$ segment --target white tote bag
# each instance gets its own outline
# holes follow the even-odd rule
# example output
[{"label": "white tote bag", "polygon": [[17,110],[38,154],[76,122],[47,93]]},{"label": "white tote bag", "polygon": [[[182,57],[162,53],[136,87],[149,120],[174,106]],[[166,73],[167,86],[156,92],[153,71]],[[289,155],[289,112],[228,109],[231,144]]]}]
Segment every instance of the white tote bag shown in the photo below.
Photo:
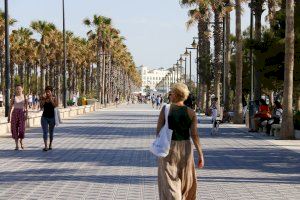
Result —
[{"label": "white tote bag", "polygon": [[62,123],[59,110],[56,106],[56,108],[54,108],[55,122],[55,126],[59,126],[60,123]]},{"label": "white tote bag", "polygon": [[165,106],[164,114],[165,112],[165,123],[163,127],[161,129],[158,135],[150,147],[150,151],[155,155],[159,157],[166,157],[169,153],[170,146],[171,142],[172,134],[172,130],[169,129],[168,122],[168,118],[170,107],[169,103],[168,105]]}]

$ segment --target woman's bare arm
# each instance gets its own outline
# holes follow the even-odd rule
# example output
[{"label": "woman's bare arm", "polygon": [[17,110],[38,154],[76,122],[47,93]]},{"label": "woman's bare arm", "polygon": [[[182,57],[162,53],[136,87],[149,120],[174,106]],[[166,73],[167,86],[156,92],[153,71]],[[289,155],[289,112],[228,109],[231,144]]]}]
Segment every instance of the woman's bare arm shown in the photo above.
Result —
[{"label": "woman's bare arm", "polygon": [[157,124],[156,135],[157,136],[163,126],[164,126],[165,122],[165,115],[164,117],[165,113],[164,115],[165,110],[165,106],[161,109]]},{"label": "woman's bare arm", "polygon": [[198,124],[196,113],[192,110],[191,109],[190,114],[192,119],[191,130],[191,137],[195,146],[199,157],[199,161],[203,162],[202,163],[203,166],[204,164],[204,158],[202,148],[200,141],[200,137],[199,139],[197,124]]},{"label": "woman's bare arm", "polygon": [[10,101],[10,103],[8,115],[8,122],[10,122],[11,114],[11,112],[14,106],[14,96],[13,96]]}]

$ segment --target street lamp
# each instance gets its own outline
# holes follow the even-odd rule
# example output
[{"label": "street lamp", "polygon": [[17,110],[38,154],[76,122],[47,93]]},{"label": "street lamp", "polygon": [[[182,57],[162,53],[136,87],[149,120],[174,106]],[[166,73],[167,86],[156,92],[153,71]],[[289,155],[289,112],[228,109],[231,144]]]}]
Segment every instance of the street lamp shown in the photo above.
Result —
[{"label": "street lamp", "polygon": [[9,25],[8,6],[8,0],[5,0],[5,60],[6,58],[5,63],[5,117],[8,117],[10,113],[9,112],[10,93],[11,86],[10,79],[10,62],[9,37]]},{"label": "street lamp", "polygon": [[67,89],[66,72],[66,41],[65,24],[65,5],[64,0],[62,0],[63,16],[63,53],[64,59],[63,64],[64,62],[63,67],[63,105],[65,109],[67,106]]},{"label": "street lamp", "polygon": [[189,60],[190,67],[189,80],[189,87],[191,84],[191,73],[192,75],[191,70],[192,65],[191,62],[192,62],[191,57],[191,51],[188,51],[188,49],[196,49],[194,48],[190,48],[186,47],[186,50],[184,54],[183,55],[185,56],[189,56],[190,59]]},{"label": "street lamp", "polygon": [[196,49],[196,101],[198,106],[200,92],[199,79],[200,76],[199,75],[200,66],[199,57],[199,46],[196,41],[196,39],[200,39],[197,37],[193,37],[193,41],[191,45],[194,48],[189,48],[192,49]]},{"label": "street lamp", "polygon": [[175,65],[176,65],[176,75],[177,73],[176,78],[176,82],[178,82],[178,70],[179,66],[178,59]]},{"label": "street lamp", "polygon": [[184,81],[186,85],[186,71],[187,65],[187,61],[186,56],[184,60],[183,58],[181,57],[186,55],[182,54],[180,56],[179,62],[180,60],[181,66],[182,68],[182,62],[185,62],[185,68]]}]

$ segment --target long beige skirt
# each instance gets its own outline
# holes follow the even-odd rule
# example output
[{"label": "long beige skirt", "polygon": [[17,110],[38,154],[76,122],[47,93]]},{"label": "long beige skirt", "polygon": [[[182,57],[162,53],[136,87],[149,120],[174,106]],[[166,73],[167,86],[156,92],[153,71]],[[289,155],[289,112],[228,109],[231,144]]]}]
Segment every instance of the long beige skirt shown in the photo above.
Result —
[{"label": "long beige skirt", "polygon": [[190,140],[185,140],[183,141],[172,141],[168,157],[163,158],[159,158],[158,163],[158,184],[160,200],[196,200],[196,191],[197,187],[194,161],[192,144],[191,144]]}]

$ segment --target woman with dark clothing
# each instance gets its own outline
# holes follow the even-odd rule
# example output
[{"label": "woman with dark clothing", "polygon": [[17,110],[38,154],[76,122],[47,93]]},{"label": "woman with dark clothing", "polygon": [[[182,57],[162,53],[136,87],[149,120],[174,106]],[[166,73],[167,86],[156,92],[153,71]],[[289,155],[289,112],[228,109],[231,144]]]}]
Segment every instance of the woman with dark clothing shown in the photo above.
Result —
[{"label": "woman with dark clothing", "polygon": [[[44,146],[43,151],[52,150],[52,145],[54,132],[55,122],[55,114],[54,110],[56,106],[57,108],[57,102],[56,98],[52,95],[53,89],[51,86],[47,86],[45,89],[45,93],[40,99],[40,106],[42,110],[43,108],[43,113],[41,119],[41,124],[43,131],[43,137],[45,148]],[[48,130],[49,132],[49,137],[50,141],[49,146],[48,148]]]},{"label": "woman with dark clothing", "polygon": [[159,196],[161,200],[173,199],[176,200],[196,200],[197,181],[195,169],[193,150],[192,144],[190,138],[192,139],[197,151],[199,160],[198,167],[204,167],[204,159],[202,149],[199,138],[197,128],[197,117],[194,110],[191,109],[184,105],[184,101],[188,96],[189,92],[187,86],[182,83],[177,83],[172,86],[170,98],[172,105],[171,103],[168,119],[165,119],[164,112],[165,107],[161,110],[157,125],[157,135],[163,126],[164,126],[165,120],[168,120],[169,128],[173,131],[171,144],[169,154],[165,157],[159,158],[158,165],[158,180]]},{"label": "woman with dark clothing", "polygon": [[272,118],[268,120],[268,122],[266,126],[267,126],[267,134],[270,134],[270,132],[272,124],[280,124],[282,120],[282,116],[283,112],[282,106],[279,101],[276,101],[274,102],[275,106],[273,110]]}]

